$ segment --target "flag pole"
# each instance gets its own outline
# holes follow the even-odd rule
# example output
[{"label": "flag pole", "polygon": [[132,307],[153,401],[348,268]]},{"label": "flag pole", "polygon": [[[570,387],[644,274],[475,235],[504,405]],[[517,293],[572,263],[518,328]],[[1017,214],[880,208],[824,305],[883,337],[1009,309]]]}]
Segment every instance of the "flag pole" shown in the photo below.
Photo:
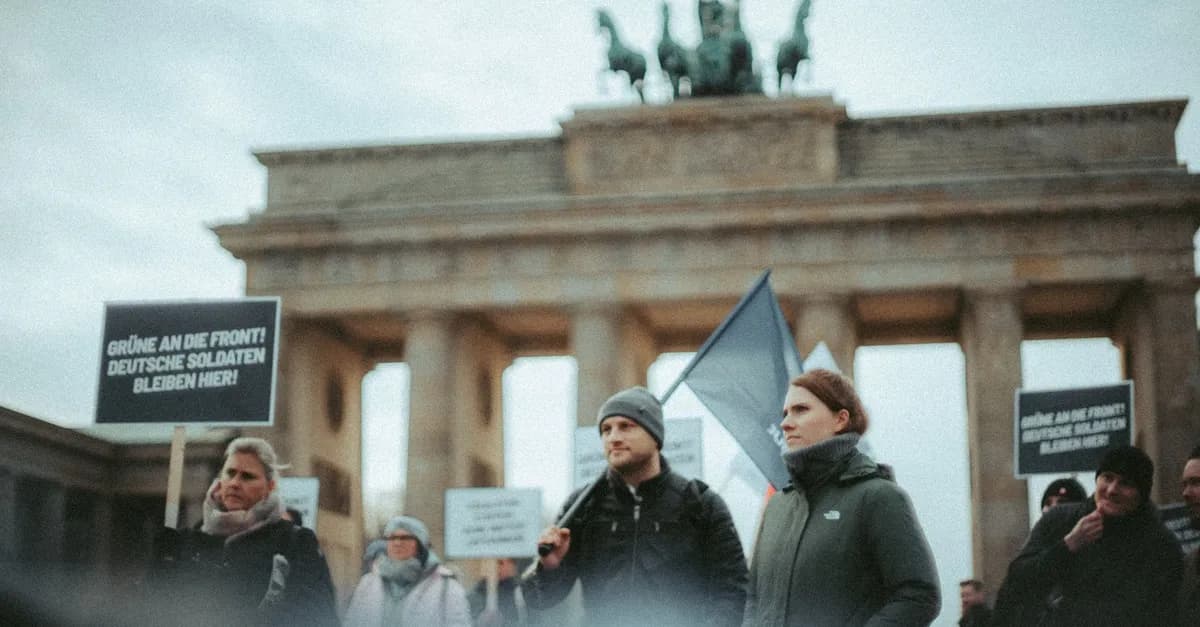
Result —
[{"label": "flag pole", "polygon": [[660,399],[660,403],[665,404],[703,357],[745,306],[766,283],[771,273],[771,269],[766,269],[759,277],[731,312],[708,338],[674,382]]}]

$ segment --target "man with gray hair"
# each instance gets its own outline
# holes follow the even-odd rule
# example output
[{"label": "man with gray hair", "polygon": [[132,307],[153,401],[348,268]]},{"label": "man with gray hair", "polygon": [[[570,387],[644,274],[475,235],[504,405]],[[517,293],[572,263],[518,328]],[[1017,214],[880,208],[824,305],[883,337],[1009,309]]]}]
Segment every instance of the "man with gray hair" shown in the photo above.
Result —
[{"label": "man with gray hair", "polygon": [[646,388],[633,387],[611,396],[598,412],[599,431],[609,468],[592,491],[578,490],[569,497],[563,508],[564,513],[584,497],[575,517],[563,527],[550,526],[538,541],[548,549],[524,584],[526,602],[530,608],[543,609],[560,603],[577,580],[581,583],[587,625],[623,625],[651,623],[666,626],[741,625],[748,571],[740,542],[724,500],[701,481],[687,479],[672,471],[661,453],[665,429],[660,402]]}]

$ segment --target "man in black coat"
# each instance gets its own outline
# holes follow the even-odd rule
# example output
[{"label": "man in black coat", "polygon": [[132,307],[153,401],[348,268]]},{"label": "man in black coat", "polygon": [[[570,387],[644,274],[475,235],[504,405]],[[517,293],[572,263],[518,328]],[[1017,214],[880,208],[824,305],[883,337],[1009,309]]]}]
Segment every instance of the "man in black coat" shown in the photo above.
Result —
[{"label": "man in black coat", "polygon": [[997,601],[994,625],[1103,625],[1110,626],[1175,625],[1178,615],[1177,596],[1182,574],[1182,554],[1174,535],[1161,523],[1155,506],[1148,500],[1153,478],[1153,463],[1143,451],[1129,445],[1110,449],[1102,459],[1096,474],[1096,488],[1093,498],[1084,502],[1056,506],[1044,514],[1031,532],[1024,548],[1011,564]]},{"label": "man in black coat", "polygon": [[[1200,547],[1188,553],[1185,559],[1185,573],[1180,594],[1181,614],[1180,625],[1200,625]],[[1193,528],[1200,529],[1200,446],[1196,446],[1191,452],[1182,473],[1181,482],[1183,501],[1188,508]]]},{"label": "man in black coat", "polygon": [[[637,386],[618,393],[604,403],[597,418],[609,470],[568,528],[549,527],[538,542],[553,547],[526,581],[525,598],[530,607],[543,610],[560,602],[578,579],[581,583],[587,625],[651,624],[668,626],[741,625],[748,571],[741,545],[724,500],[700,481],[686,479],[672,471],[660,453],[664,431],[661,404],[650,392]],[[568,497],[563,513],[582,495],[582,489]]]},{"label": "man in black coat", "polygon": [[957,624],[961,627],[986,627],[990,625],[992,612],[987,602],[982,581],[975,579],[968,579],[960,582],[960,618]]}]

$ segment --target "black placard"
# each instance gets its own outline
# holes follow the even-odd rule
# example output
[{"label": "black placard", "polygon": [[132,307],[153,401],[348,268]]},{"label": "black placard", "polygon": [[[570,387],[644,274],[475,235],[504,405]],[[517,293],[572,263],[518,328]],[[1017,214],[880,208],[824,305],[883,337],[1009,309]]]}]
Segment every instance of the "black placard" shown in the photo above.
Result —
[{"label": "black placard", "polygon": [[110,303],[106,305],[95,423],[136,423],[270,425],[273,420],[275,378],[278,343],[279,298],[251,298],[235,300],[131,303]]},{"label": "black placard", "polygon": [[1200,529],[1193,525],[1190,511],[1185,503],[1175,503],[1159,507],[1160,514],[1163,524],[1175,534],[1185,554],[1194,551],[1200,544]]},{"label": "black placard", "polygon": [[1056,474],[1094,471],[1105,451],[1117,446],[1130,444],[1133,427],[1133,388],[1131,380],[1109,386],[1034,392],[1021,390],[1017,392],[1015,406],[1014,440],[1017,477],[1046,473]]}]

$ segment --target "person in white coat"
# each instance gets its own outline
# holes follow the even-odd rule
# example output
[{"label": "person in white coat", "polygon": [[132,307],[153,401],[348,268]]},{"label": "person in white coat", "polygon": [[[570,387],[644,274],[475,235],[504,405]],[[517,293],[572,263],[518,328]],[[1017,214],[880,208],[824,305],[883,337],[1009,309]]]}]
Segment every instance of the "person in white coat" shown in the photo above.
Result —
[{"label": "person in white coat", "polygon": [[384,538],[387,542],[386,553],[375,560],[370,571],[362,577],[354,592],[343,621],[347,627],[379,627],[385,625],[411,625],[451,627],[471,627],[469,606],[465,592],[452,571],[442,565],[437,555],[430,549],[428,530],[420,520],[405,516],[391,518],[385,527]]}]

